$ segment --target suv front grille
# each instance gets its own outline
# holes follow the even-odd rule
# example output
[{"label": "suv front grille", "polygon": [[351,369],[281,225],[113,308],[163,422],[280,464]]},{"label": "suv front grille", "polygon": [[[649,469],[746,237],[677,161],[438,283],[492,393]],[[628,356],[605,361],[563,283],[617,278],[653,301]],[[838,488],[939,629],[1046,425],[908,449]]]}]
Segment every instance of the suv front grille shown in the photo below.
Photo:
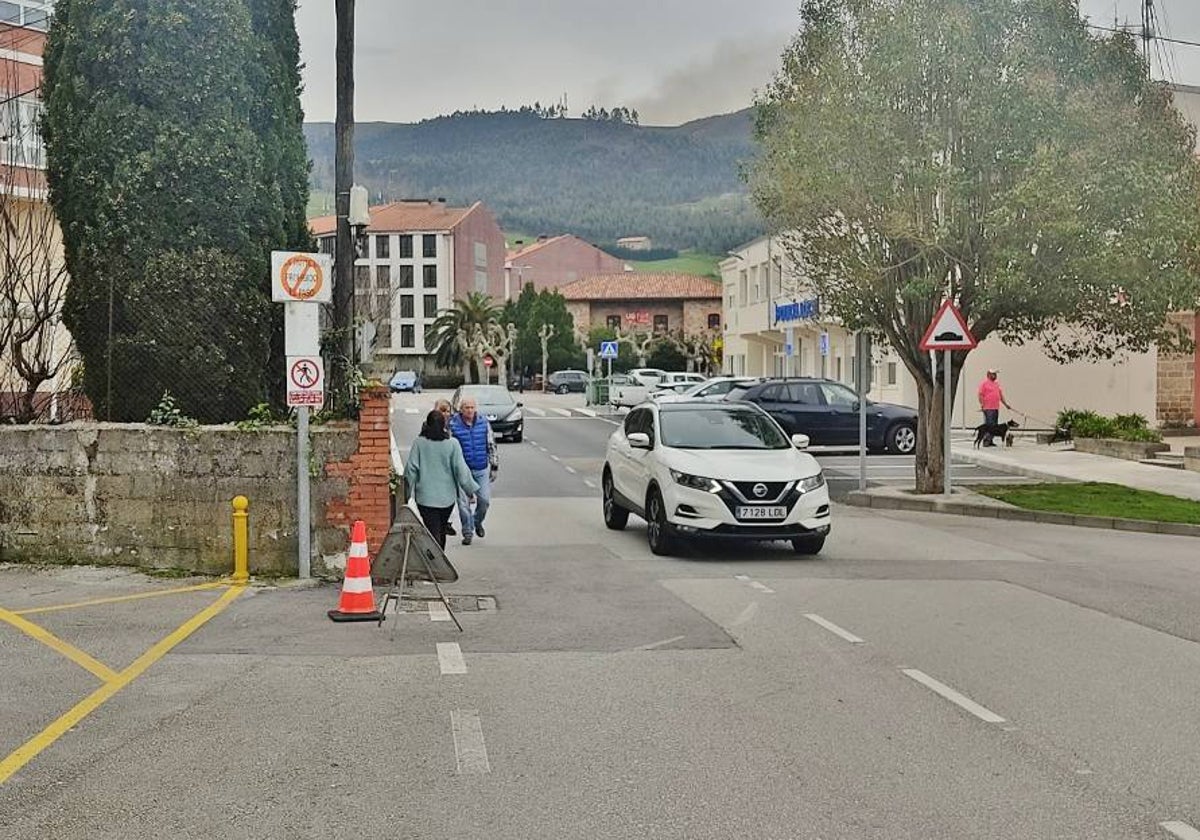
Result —
[{"label": "suv front grille", "polygon": [[[736,498],[740,495],[739,501],[743,504],[759,504],[776,503],[793,482],[763,482],[741,481],[727,481],[722,482],[727,490],[734,491],[732,495]],[[766,490],[760,495],[754,491],[756,487]]]}]

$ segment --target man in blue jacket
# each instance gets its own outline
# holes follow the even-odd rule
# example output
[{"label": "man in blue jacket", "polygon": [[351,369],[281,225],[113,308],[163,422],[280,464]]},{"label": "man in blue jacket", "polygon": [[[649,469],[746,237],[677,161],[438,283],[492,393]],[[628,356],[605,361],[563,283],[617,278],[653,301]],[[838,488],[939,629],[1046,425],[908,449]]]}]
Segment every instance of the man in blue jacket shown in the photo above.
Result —
[{"label": "man in blue jacket", "polygon": [[480,488],[475,497],[475,508],[472,515],[470,498],[460,492],[458,503],[464,545],[470,545],[475,535],[485,537],[484,521],[490,505],[491,485],[496,466],[494,435],[486,418],[479,415],[476,401],[471,397],[464,397],[460,403],[458,413],[453,416],[450,427],[451,432],[460,445],[467,465]]}]

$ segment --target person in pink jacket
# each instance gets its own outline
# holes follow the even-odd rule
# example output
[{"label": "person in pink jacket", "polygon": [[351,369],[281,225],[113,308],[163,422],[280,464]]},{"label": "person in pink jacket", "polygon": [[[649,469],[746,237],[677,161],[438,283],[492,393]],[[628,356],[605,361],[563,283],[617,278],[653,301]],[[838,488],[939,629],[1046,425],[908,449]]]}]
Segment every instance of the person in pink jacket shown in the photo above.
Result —
[{"label": "person in pink jacket", "polygon": [[[979,386],[978,393],[979,405],[984,417],[984,423],[990,426],[995,426],[999,424],[999,412],[1001,405],[1011,411],[1012,407],[1007,403],[1001,386],[998,381],[998,369],[988,369],[985,378]],[[982,446],[995,446],[992,435],[987,434],[983,442]]]}]

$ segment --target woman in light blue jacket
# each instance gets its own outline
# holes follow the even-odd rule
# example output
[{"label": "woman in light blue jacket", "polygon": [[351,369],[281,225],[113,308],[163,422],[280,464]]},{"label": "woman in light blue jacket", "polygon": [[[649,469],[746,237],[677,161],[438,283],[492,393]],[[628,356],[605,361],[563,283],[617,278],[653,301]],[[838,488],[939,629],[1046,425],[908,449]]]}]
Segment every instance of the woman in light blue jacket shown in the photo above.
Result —
[{"label": "woman in light blue jacket", "polygon": [[445,525],[458,498],[459,489],[472,499],[480,489],[465,462],[460,445],[447,431],[445,418],[441,412],[434,410],[429,413],[410,451],[404,474],[406,492],[414,498],[425,527],[444,550],[446,540]]}]

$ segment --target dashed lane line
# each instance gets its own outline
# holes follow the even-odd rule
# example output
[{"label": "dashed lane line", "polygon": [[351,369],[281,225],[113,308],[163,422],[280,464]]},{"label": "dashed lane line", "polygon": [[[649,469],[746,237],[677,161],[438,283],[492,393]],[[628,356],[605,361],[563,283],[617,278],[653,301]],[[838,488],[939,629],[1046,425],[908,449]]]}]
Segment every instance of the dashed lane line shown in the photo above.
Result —
[{"label": "dashed lane line", "polygon": [[584,482],[585,485],[592,489],[596,489],[597,485],[590,480],[585,479]]},{"label": "dashed lane line", "polygon": [[775,591],[759,581],[750,581],[749,586],[759,591],[769,594],[774,594]]},{"label": "dashed lane line", "polygon": [[561,416],[569,418],[573,416],[571,410],[559,408],[552,408],[551,411]]},{"label": "dashed lane line", "polygon": [[490,767],[479,714],[478,710],[451,710],[451,723],[457,766],[457,773],[461,775],[490,773]]},{"label": "dashed lane line", "polygon": [[978,718],[989,723],[1004,723],[1005,719],[950,687],[917,669],[905,668],[902,673],[933,691]]},{"label": "dashed lane line", "polygon": [[816,614],[804,614],[804,617],[843,639],[853,644],[865,644],[864,640],[835,624]]},{"label": "dashed lane line", "polygon": [[566,465],[564,465],[564,467],[565,471],[571,474],[576,474],[576,470],[570,466]]},{"label": "dashed lane line", "polygon": [[1160,823],[1160,827],[1169,832],[1181,840],[1200,840],[1200,831],[1188,824],[1181,821],[1168,821]]},{"label": "dashed lane line", "polygon": [[460,646],[456,643],[437,643],[436,647],[441,675],[467,674],[467,667]]}]

